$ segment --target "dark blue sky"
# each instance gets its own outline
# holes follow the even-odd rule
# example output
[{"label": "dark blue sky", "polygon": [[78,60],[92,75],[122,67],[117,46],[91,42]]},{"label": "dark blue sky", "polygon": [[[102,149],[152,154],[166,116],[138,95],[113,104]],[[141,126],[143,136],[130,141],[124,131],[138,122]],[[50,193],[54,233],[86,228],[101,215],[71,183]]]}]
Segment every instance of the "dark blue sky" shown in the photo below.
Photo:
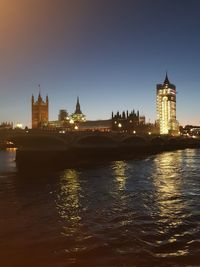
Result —
[{"label": "dark blue sky", "polygon": [[31,126],[31,94],[38,95],[38,84],[41,84],[42,96],[49,95],[50,103],[50,120],[56,119],[59,109],[67,109],[69,113],[74,112],[77,95],[79,96],[82,110],[89,119],[109,118],[112,111],[139,109],[140,113],[146,116],[147,121],[153,122],[156,118],[156,83],[162,83],[167,69],[170,81],[177,86],[177,118],[181,124],[200,124],[200,108],[199,104],[200,94],[200,18],[199,14],[200,6],[200,1],[195,0],[40,0],[0,0],[0,121],[19,121],[26,125]]}]

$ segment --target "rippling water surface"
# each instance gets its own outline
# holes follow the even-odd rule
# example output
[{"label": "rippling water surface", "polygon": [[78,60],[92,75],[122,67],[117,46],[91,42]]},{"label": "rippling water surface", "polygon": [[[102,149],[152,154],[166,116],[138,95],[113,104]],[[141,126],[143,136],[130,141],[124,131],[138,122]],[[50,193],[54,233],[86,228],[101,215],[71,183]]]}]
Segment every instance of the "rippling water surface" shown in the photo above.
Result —
[{"label": "rippling water surface", "polygon": [[17,266],[23,267],[44,266],[52,267],[77,266],[107,266],[200,266],[200,150],[187,150],[168,152],[143,158],[126,161],[118,161],[72,169],[67,168],[59,171],[33,169],[28,171],[18,172],[15,165],[13,152],[0,151],[0,267]]}]

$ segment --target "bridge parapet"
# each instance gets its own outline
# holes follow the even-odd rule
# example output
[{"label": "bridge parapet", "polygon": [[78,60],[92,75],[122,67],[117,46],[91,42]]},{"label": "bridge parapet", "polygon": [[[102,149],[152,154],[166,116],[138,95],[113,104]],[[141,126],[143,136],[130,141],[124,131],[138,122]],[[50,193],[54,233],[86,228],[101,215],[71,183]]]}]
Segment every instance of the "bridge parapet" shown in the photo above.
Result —
[{"label": "bridge parapet", "polygon": [[125,146],[141,144],[147,145],[150,144],[157,144],[166,143],[170,140],[174,140],[177,139],[169,136],[143,135],[139,135],[127,133],[111,132],[82,131],[64,132],[59,132],[37,131],[33,130],[25,131],[20,130],[20,131],[11,130],[9,131],[0,131],[0,141],[9,141],[13,142],[16,147],[20,150],[57,150],[66,150],[72,147],[78,146],[95,145],[127,145]]}]

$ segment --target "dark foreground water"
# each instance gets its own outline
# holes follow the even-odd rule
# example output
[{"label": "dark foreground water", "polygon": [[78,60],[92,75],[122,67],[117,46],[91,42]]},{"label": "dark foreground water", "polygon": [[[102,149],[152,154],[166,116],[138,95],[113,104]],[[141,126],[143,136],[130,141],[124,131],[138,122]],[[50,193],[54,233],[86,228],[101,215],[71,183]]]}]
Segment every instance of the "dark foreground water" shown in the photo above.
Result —
[{"label": "dark foreground water", "polygon": [[200,266],[200,150],[188,150],[169,152],[129,161],[118,161],[72,169],[67,168],[60,171],[52,171],[33,169],[28,171],[18,172],[15,165],[13,152],[0,151],[0,266],[5,267],[11,266],[30,267],[35,266],[40,267],[88,266],[86,267],[106,266]]}]

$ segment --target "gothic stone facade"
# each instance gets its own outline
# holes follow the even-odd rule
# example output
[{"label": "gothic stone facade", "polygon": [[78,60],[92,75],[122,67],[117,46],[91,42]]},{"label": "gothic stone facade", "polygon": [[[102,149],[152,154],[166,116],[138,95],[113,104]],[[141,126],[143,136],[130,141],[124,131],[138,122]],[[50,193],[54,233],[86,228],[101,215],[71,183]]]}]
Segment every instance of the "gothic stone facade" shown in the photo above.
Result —
[{"label": "gothic stone facade", "polygon": [[40,93],[39,93],[37,101],[34,101],[34,96],[32,96],[32,128],[38,128],[42,127],[48,123],[48,113],[49,105],[48,96],[46,96],[46,101],[43,101],[42,97],[41,97]]}]

